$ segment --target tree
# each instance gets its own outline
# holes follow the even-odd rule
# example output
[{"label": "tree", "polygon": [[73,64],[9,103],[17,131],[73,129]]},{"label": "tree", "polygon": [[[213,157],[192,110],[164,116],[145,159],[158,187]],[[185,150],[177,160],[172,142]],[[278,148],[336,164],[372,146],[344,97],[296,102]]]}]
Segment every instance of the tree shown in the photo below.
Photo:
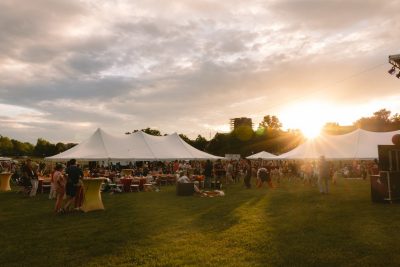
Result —
[{"label": "tree", "polygon": [[382,109],[373,113],[374,117],[377,121],[379,121],[383,122],[388,123],[390,122],[389,118],[391,113],[391,111],[384,109]]},{"label": "tree", "polygon": [[27,142],[23,143],[17,140],[13,139],[11,139],[11,141],[13,144],[13,152],[9,155],[16,156],[28,156],[32,155],[34,148],[35,147],[31,144]]},{"label": "tree", "polygon": [[[156,129],[151,129],[150,127],[146,127],[148,128],[142,129],[140,130],[142,131],[150,135],[156,136],[160,136],[162,135],[160,131]],[[139,130],[135,129],[137,130],[132,131],[134,132],[138,132]],[[131,134],[128,132],[124,133],[127,134]]]},{"label": "tree", "polygon": [[192,140],[190,140],[187,136],[183,134],[179,134],[179,137],[187,143],[191,145],[192,145]]},{"label": "tree", "polygon": [[243,141],[247,141],[251,140],[254,134],[254,132],[252,128],[248,126],[240,126],[236,128],[232,133],[238,140]]},{"label": "tree", "polygon": [[14,147],[13,144],[9,138],[7,137],[0,136],[0,154],[5,156],[9,156],[12,155]]},{"label": "tree", "polygon": [[263,120],[260,122],[259,127],[260,128],[264,128],[268,129],[279,130],[282,128],[282,124],[279,120],[275,115],[271,116],[272,115],[266,115],[268,116],[264,116]]},{"label": "tree", "polygon": [[200,135],[199,134],[195,140],[194,139],[193,146],[196,148],[200,150],[205,151],[206,148],[209,143],[209,141],[204,137]]},{"label": "tree", "polygon": [[399,117],[397,113],[392,117],[390,118],[391,111],[385,109],[381,109],[373,113],[373,116],[369,117],[363,117],[356,121],[354,124],[356,127],[371,131],[391,131],[399,129],[400,124],[398,121]]},{"label": "tree", "polygon": [[58,142],[55,146],[55,150],[58,152],[56,153],[60,153],[66,150],[67,150],[66,145],[64,143]]},{"label": "tree", "polygon": [[53,155],[57,154],[57,152],[56,145],[52,144],[48,141],[42,138],[39,138],[37,141],[36,145],[33,152],[34,152],[34,155],[40,157],[44,157]]},{"label": "tree", "polygon": [[77,145],[76,143],[67,143],[66,146],[66,150],[67,150]]}]

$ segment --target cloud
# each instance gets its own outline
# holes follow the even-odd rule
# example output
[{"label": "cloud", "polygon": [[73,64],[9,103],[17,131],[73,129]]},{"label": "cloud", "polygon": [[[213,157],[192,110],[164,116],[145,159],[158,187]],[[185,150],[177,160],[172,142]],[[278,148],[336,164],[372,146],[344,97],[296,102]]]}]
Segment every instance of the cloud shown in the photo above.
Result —
[{"label": "cloud", "polygon": [[100,126],[115,134],[149,126],[156,127],[164,132],[182,132],[194,136],[198,133],[208,135],[228,123],[229,118],[239,116],[252,116],[256,121],[266,114],[277,114],[292,103],[311,99],[328,100],[343,105],[360,107],[372,99],[398,99],[398,81],[386,74],[388,54],[397,53],[400,30],[400,16],[396,12],[400,6],[396,1],[261,1],[126,1],[122,0],[108,1],[59,1],[41,0],[36,2],[16,1],[1,1],[0,9],[0,103],[9,107],[34,111],[34,115],[8,114],[1,117],[2,128],[0,134],[32,141],[39,137],[57,141],[79,141]]}]

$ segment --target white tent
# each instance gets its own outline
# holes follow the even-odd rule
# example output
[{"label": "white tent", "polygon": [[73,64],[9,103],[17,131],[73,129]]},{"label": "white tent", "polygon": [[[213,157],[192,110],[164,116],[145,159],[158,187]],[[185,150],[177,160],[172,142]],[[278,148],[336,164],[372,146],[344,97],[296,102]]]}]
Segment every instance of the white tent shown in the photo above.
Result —
[{"label": "white tent", "polygon": [[342,135],[332,135],[324,134],[314,139],[310,139],[296,148],[279,156],[280,159],[315,159],[323,155],[329,159],[373,159],[378,158],[378,152],[377,145],[391,145],[393,135],[400,133],[400,131],[386,132],[372,132],[360,129],[358,129],[350,133]]},{"label": "white tent", "polygon": [[185,142],[176,133],[165,136],[152,136],[140,131],[126,136],[116,137],[108,134],[98,128],[95,133],[88,139],[74,147],[57,155],[45,159],[57,161],[58,160],[68,160],[73,158],[78,160],[95,161],[104,161],[108,160],[117,161],[143,161],[172,160],[176,159],[181,160],[218,159],[221,158],[196,149]]},{"label": "white tent", "polygon": [[254,154],[245,158],[250,159],[263,159],[270,160],[277,159],[277,156],[273,154],[269,153],[265,151],[261,151],[261,152]]}]

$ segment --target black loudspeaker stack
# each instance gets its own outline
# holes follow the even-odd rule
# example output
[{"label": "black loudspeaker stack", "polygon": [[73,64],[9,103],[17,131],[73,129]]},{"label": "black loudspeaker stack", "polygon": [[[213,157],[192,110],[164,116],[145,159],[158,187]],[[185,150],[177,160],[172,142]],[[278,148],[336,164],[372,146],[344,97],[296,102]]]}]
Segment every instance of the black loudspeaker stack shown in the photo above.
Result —
[{"label": "black loudspeaker stack", "polygon": [[400,200],[400,147],[397,145],[378,145],[379,165],[379,175],[371,175],[371,200],[374,202],[390,202]]}]

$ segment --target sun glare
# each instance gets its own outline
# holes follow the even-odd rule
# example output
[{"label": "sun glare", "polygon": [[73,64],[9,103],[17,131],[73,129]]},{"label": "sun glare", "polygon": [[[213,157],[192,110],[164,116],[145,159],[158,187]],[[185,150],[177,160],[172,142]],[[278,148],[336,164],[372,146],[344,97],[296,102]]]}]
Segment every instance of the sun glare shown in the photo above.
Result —
[{"label": "sun glare", "polygon": [[319,136],[321,132],[322,129],[321,128],[319,125],[307,125],[309,126],[302,128],[304,129],[300,129],[304,136],[309,139],[313,139]]},{"label": "sun glare", "polygon": [[310,139],[318,137],[320,135],[323,125],[328,121],[328,117],[330,113],[330,109],[328,104],[317,101],[312,102],[308,102],[300,103],[291,106],[282,111],[282,121],[287,128],[294,129],[299,129],[303,134],[306,138]]}]

